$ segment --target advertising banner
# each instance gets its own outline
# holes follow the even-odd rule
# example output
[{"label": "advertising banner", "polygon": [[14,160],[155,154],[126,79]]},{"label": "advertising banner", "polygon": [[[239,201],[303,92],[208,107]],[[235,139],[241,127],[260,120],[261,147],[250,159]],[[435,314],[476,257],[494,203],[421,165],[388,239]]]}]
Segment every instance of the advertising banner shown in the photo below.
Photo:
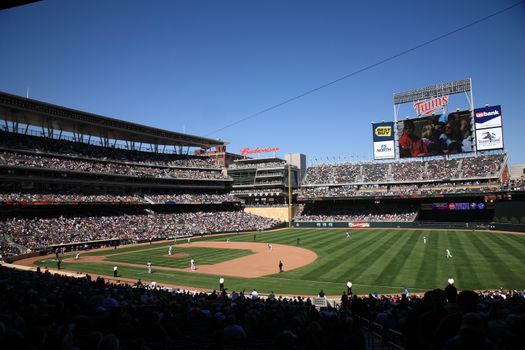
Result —
[{"label": "advertising banner", "polygon": [[391,141],[374,142],[374,159],[378,160],[381,159],[392,159],[395,157],[394,140],[389,140]]},{"label": "advertising banner", "polygon": [[382,122],[380,123],[374,123],[372,124],[373,130],[373,141],[375,142],[391,140],[394,140],[394,122]]},{"label": "advertising banner", "polygon": [[497,127],[502,127],[502,119],[501,108],[500,104],[495,106],[490,106],[482,108],[475,109],[474,112],[475,125],[476,129],[483,129]]},{"label": "advertising banner", "polygon": [[432,210],[443,211],[452,211],[457,210],[455,211],[474,210],[482,210],[486,209],[486,204],[483,202],[452,202],[448,203],[432,203]]},{"label": "advertising banner", "polygon": [[478,130],[476,130],[476,140],[477,150],[480,151],[488,150],[501,149],[503,148],[503,142],[502,127],[497,127],[493,128]]},{"label": "advertising banner", "polygon": [[368,228],[370,227],[370,223],[368,222],[349,222],[348,225],[348,227],[353,228]]}]

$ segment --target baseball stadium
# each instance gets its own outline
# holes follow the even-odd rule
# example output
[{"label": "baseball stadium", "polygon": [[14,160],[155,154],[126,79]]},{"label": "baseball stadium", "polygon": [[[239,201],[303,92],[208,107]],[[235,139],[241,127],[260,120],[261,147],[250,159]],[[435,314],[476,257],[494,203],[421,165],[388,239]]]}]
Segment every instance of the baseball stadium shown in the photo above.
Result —
[{"label": "baseball stadium", "polygon": [[[501,137],[502,119],[500,105],[447,113],[448,123],[439,122],[443,115],[372,124],[376,161],[355,163],[317,164],[306,167],[305,154],[287,154],[285,158],[249,156],[269,151],[244,149],[242,154],[229,153],[225,142],[145,126],[1,92],[0,111],[5,126],[1,132],[0,192],[2,273],[7,279],[32,274],[46,286],[50,278],[74,284],[80,281],[150,293],[167,293],[175,302],[179,297],[260,300],[270,303],[276,300],[320,310],[345,310],[352,313],[369,335],[361,345],[371,348],[384,342],[400,348],[418,347],[418,341],[396,329],[386,329],[386,323],[375,314],[361,314],[358,306],[379,302],[389,306],[438,299],[444,304],[459,291],[473,291],[486,300],[504,300],[522,297],[525,286],[525,234],[523,168],[516,174],[507,163],[508,155],[501,149],[502,141],[489,150],[480,136],[475,147],[461,152],[464,138],[487,131]],[[415,96],[413,91],[394,95],[396,105],[441,94],[452,95],[470,90],[470,79],[426,88],[427,96]],[[458,133],[457,146],[424,144],[422,133],[427,125],[442,128],[468,126],[468,133]],[[274,338],[262,339],[249,337],[255,344],[239,346],[272,347]],[[188,335],[184,348],[198,348],[203,345]],[[403,142],[411,132],[412,145],[406,148]]]},{"label": "baseball stadium", "polygon": [[[370,124],[370,158],[366,160],[311,156],[297,144],[298,153],[280,153],[279,145],[246,145],[237,152],[229,141],[203,133],[176,132],[168,122],[160,127],[148,120],[91,110],[51,100],[12,93],[17,89],[0,86],[0,117],[0,349],[63,350],[271,349],[312,350],[334,349],[445,350],[460,349],[522,349],[525,339],[525,164],[512,164],[505,131],[506,104],[474,104],[473,79],[467,78],[392,93],[393,119],[369,122],[352,115],[354,124]],[[424,47],[427,55],[436,55],[426,46],[478,24],[519,6],[523,1],[394,55],[236,121],[218,131],[256,117]],[[91,48],[93,55],[110,55],[124,42],[105,37],[102,30],[96,41],[112,43],[110,49]],[[24,5],[31,17],[33,1],[5,1],[0,10]],[[202,35],[208,44],[200,54],[214,56],[211,31]],[[116,6],[125,18],[136,10],[132,2]],[[183,25],[170,18],[161,31],[180,25],[183,31],[201,22]],[[179,16],[189,4],[175,2],[171,11]],[[270,127],[297,131],[281,120]],[[126,103],[127,96],[116,91],[111,100]],[[35,53],[54,50],[31,42]],[[116,4],[96,4],[98,11],[109,11]],[[196,67],[201,63],[199,53],[187,60]],[[155,86],[153,68],[145,86]],[[352,148],[353,137],[347,136],[348,148]],[[480,88],[483,99],[491,93]],[[149,38],[140,50],[148,51]],[[462,60],[461,54],[453,54],[453,60]],[[73,38],[75,48],[83,39]],[[110,25],[118,28],[120,18]],[[234,37],[243,33],[236,27]],[[203,128],[205,120],[194,123]]]}]

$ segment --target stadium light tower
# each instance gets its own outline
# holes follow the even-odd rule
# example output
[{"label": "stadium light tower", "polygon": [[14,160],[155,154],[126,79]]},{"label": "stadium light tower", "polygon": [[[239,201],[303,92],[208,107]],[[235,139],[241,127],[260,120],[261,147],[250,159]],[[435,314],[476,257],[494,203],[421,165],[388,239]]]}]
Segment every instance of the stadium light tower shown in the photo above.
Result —
[{"label": "stadium light tower", "polygon": [[219,282],[219,290],[222,291],[224,290],[224,278],[222,277],[220,277]]},{"label": "stadium light tower", "polygon": [[292,164],[288,163],[288,210],[288,227],[291,228],[292,226],[292,197],[291,178],[291,165]]},{"label": "stadium light tower", "polygon": [[346,285],[347,287],[347,294],[350,295],[352,294],[352,285],[353,285],[351,281],[348,281]]},{"label": "stadium light tower", "polygon": [[447,278],[449,279],[447,280],[450,285],[453,285],[455,281],[454,280],[454,279],[450,277],[451,278]]}]

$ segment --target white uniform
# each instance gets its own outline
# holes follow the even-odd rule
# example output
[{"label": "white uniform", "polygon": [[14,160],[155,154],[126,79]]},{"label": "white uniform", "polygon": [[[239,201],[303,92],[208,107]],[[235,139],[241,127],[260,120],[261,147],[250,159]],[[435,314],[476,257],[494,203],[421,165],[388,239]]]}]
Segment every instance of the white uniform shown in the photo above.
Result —
[{"label": "white uniform", "polygon": [[171,257],[172,253],[172,246],[170,245],[168,249],[168,255],[170,255]]},{"label": "white uniform", "polygon": [[192,258],[190,261],[191,270],[195,270],[196,269],[195,264],[195,260]]},{"label": "white uniform", "polygon": [[188,237],[187,239],[187,243],[190,244],[191,242],[191,237]]},{"label": "white uniform", "polygon": [[75,257],[75,260],[79,260],[79,253],[77,253]]},{"label": "white uniform", "polygon": [[273,248],[271,244],[268,244],[268,251],[271,252]]},{"label": "white uniform", "polygon": [[259,295],[257,291],[255,290],[253,290],[251,294],[251,296],[252,300],[256,300],[259,299]]},{"label": "white uniform", "polygon": [[449,249],[447,247],[446,252],[446,258],[452,258],[452,256]]},{"label": "white uniform", "polygon": [[350,233],[348,232],[346,232],[346,238],[350,238]]},{"label": "white uniform", "polygon": [[148,262],[147,264],[147,268],[148,274],[151,274],[152,272],[152,266],[151,262]]},{"label": "white uniform", "polygon": [[423,237],[423,241],[425,245],[426,243],[426,237],[427,236]]}]

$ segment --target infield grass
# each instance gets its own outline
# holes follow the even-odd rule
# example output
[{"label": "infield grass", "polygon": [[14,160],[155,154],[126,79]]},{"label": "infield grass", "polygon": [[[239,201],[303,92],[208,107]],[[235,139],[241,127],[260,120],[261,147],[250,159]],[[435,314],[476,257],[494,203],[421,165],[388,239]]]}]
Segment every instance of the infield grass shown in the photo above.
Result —
[{"label": "infield grass", "polygon": [[[257,233],[256,242],[295,245],[299,236],[301,248],[307,248],[318,254],[318,259],[303,268],[254,279],[226,277],[225,287],[229,290],[255,290],[265,293],[272,291],[279,294],[298,295],[316,295],[321,288],[329,295],[339,295],[345,290],[347,281],[353,281],[353,292],[359,294],[378,293],[399,293],[406,287],[412,292],[422,292],[436,288],[444,288],[449,277],[455,278],[457,289],[525,289],[525,236],[490,232],[368,229],[361,230],[319,229],[287,229],[278,231]],[[146,274],[145,262],[149,260],[156,266],[180,268],[188,267],[189,257],[165,258],[168,247],[173,241],[149,245],[88,253],[82,253],[82,256],[93,255],[104,256],[119,267],[119,273],[124,277],[171,284],[212,289],[218,288],[218,276],[172,270],[156,270],[151,274]],[[252,253],[245,250],[174,246],[173,254],[183,253],[195,258],[198,264],[211,264],[236,258]],[[65,263],[61,264],[64,269],[95,274],[111,275],[112,265],[100,263]],[[204,241],[224,241],[253,242],[253,233],[203,237]],[[52,261],[39,261],[39,265],[53,266]],[[454,257],[447,259],[445,252],[448,247]],[[125,266],[118,263],[133,263],[141,266]],[[351,232],[351,238],[346,238],[346,231]],[[423,244],[423,237],[427,238],[427,243]],[[286,270],[286,257],[283,258]]]}]

